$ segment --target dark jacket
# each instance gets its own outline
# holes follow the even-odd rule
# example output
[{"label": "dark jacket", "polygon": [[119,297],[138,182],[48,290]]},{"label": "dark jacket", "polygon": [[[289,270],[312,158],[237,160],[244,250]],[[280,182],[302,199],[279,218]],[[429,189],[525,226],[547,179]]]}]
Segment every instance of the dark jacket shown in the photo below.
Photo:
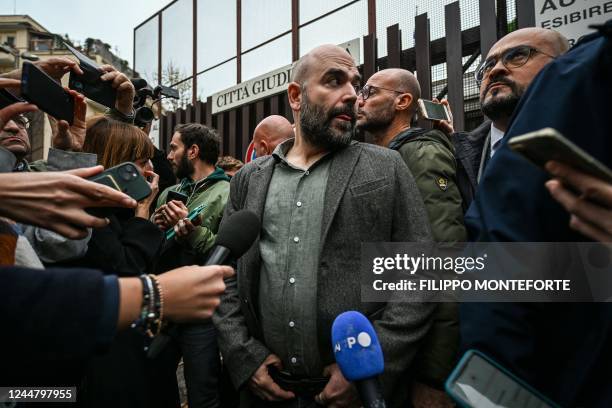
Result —
[{"label": "dark jacket", "polygon": [[[362,303],[361,298],[360,271],[361,242],[431,242],[431,235],[424,207],[413,178],[397,152],[367,144],[355,143],[332,154],[324,201],[317,285],[317,320],[321,359],[325,366],[334,362],[331,344],[331,325],[337,315],[348,310],[360,311],[372,320],[385,355],[385,372],[382,377],[387,400],[392,407],[406,405],[408,380],[404,376],[408,371],[421,340],[428,329],[433,306],[417,296],[407,303]],[[245,255],[238,260],[236,278],[228,279],[226,292],[213,318],[219,332],[219,345],[234,385],[241,388],[271,352],[262,341],[258,313],[258,303],[260,262],[259,241],[256,241]],[[262,218],[268,188],[277,158],[267,155],[247,164],[232,178],[230,196],[223,220],[239,209],[250,209]]]},{"label": "dark jacket", "polygon": [[91,237],[86,255],[82,258],[64,263],[65,266],[73,266],[97,268],[108,274],[116,274],[120,276],[137,276],[144,273],[150,273],[154,261],[161,247],[163,239],[163,233],[159,228],[148,220],[132,216],[135,213],[131,210],[119,210],[108,218],[110,222],[108,226],[94,230]]},{"label": "dark jacket", "polygon": [[49,269],[45,270],[16,267],[0,267],[0,315],[5,328],[0,339],[0,358],[2,365],[0,372],[0,382],[6,386],[54,384],[64,386],[77,384],[89,359],[98,351],[107,348],[115,333],[118,313],[118,289],[115,278],[108,277],[108,286],[101,272],[88,269]]},{"label": "dark jacket", "polygon": [[[453,146],[448,137],[440,131],[417,128],[409,128],[396,136],[389,144],[389,148],[399,152],[412,174],[423,199],[435,242],[465,242],[466,234],[463,219],[462,198],[456,182],[456,163]],[[416,357],[416,380],[442,390],[445,381],[455,364],[459,346],[458,304],[451,302],[443,302],[436,305],[432,324]]]},{"label": "dark jacket", "polygon": [[[79,398],[85,407],[170,407],[179,405],[178,394],[175,371],[180,356],[174,347],[168,347],[154,360],[148,359],[144,350],[145,338],[133,329],[118,334],[115,340],[104,354],[95,357],[88,368],[87,373],[79,389]],[[161,247],[163,238],[162,231],[148,220],[133,216],[133,210],[120,210],[109,217],[110,222],[108,226],[94,230],[85,256],[69,263],[75,266],[85,265],[103,270],[105,274],[116,274],[120,276],[137,276],[147,273],[152,273],[152,265]]]},{"label": "dark jacket", "polygon": [[[490,143],[487,143],[489,137],[491,125],[491,121],[485,120],[483,123],[471,132],[458,132],[450,136],[455,149],[455,154],[457,169],[457,184],[463,200],[463,211],[466,213],[475,196],[478,184],[478,176],[480,172],[481,163],[486,166],[488,162]],[[486,154],[484,163],[482,163],[483,154]]]},{"label": "dark jacket", "polygon": [[[585,38],[566,54],[554,60],[538,74],[522,98],[500,147],[491,161],[480,184],[478,195],[465,219],[473,237],[481,241],[549,242],[554,241],[580,242],[588,239],[569,228],[569,214],[551,197],[544,184],[549,178],[548,174],[509,149],[507,142],[509,138],[546,127],[552,127],[607,166],[612,167],[612,140],[607,120],[612,110],[612,102],[609,96],[612,91],[612,22],[608,22],[608,34]],[[462,304],[461,316],[463,347],[483,350],[562,406],[607,407],[612,406],[612,309],[611,303],[533,304],[494,303],[486,305]],[[550,273],[555,277],[570,272],[575,276],[580,271],[561,265]]]},{"label": "dark jacket", "polygon": [[463,242],[467,239],[463,220],[462,201],[461,195],[456,182],[456,163],[453,145],[445,134],[438,130],[426,130],[418,128],[411,128],[396,136],[389,144],[389,148],[399,152],[412,174],[423,199],[428,215],[433,236],[436,242]]}]

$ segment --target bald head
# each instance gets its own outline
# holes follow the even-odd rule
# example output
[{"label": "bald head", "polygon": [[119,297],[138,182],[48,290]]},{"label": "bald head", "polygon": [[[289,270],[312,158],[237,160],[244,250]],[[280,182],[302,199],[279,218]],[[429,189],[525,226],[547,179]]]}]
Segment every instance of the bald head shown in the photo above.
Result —
[{"label": "bald head", "polygon": [[[492,120],[497,129],[505,131],[512,115],[521,97],[529,85],[540,71],[556,57],[566,52],[570,48],[567,40],[559,33],[551,30],[540,28],[524,28],[508,34],[495,43],[487,53],[485,68],[481,73],[482,79],[480,86],[480,100],[483,113]],[[504,62],[504,55],[511,51],[522,49],[525,56],[518,65]],[[523,47],[529,47],[526,54]]]},{"label": "bald head", "polygon": [[420,86],[415,76],[409,71],[404,69],[396,68],[391,68],[389,69],[385,69],[378,72],[372,76],[380,75],[384,77],[388,77],[400,92],[405,92],[409,93],[413,95],[415,99],[420,99]]},{"label": "bald head", "polygon": [[292,125],[285,117],[277,115],[272,115],[263,119],[256,127],[253,134],[253,141],[257,157],[261,157],[272,153],[277,145],[286,140],[294,137],[294,133]]},{"label": "bald head", "polygon": [[390,138],[394,137],[399,130],[410,126],[411,121],[417,110],[417,102],[420,97],[420,86],[415,76],[405,69],[393,68],[379,71],[372,75],[367,82],[365,91],[358,100],[358,108],[357,127],[373,136],[375,143],[386,146]]},{"label": "bald head", "polygon": [[326,151],[344,147],[350,144],[354,132],[356,112],[357,89],[360,84],[361,77],[353,59],[349,53],[344,49],[335,45],[322,45],[312,50],[297,61],[292,70],[291,81],[287,88],[288,99],[296,125],[296,145],[302,144]]},{"label": "bald head", "polygon": [[535,27],[529,27],[514,31],[503,37],[495,43],[487,55],[493,55],[496,51],[505,49],[508,45],[523,44],[530,45],[542,51],[549,53],[554,56],[558,56],[563,54],[569,50],[569,42],[563,35],[558,32],[553,30]]},{"label": "bald head", "polygon": [[303,85],[312,74],[312,68],[318,66],[323,61],[329,58],[338,56],[352,58],[348,52],[343,48],[336,45],[329,44],[325,44],[315,48],[300,58],[293,66],[291,77],[291,81]]}]

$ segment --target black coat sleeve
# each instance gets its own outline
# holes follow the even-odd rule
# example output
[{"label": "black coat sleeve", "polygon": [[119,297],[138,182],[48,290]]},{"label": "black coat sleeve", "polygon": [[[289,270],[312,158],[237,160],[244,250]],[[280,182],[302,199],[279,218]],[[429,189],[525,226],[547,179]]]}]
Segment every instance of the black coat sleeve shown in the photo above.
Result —
[{"label": "black coat sleeve", "polygon": [[89,245],[88,251],[84,259],[80,260],[80,265],[100,269],[107,273],[122,276],[137,276],[144,273],[151,273],[155,258],[159,253],[164,239],[162,231],[155,225],[149,221],[141,218],[133,217],[126,220],[120,220],[115,217],[110,217],[111,223],[106,227],[94,230]]},{"label": "black coat sleeve", "polygon": [[[2,316],[3,328],[0,338],[0,359],[6,369],[0,376],[11,379],[26,378],[34,378],[47,368],[55,373],[53,378],[57,378],[64,367],[82,366],[96,351],[105,347],[115,334],[117,321],[119,292],[115,277],[105,277],[98,271],[87,269],[52,269],[42,270],[17,267],[1,267],[0,272],[0,316]],[[111,280],[114,284],[108,285]]]}]

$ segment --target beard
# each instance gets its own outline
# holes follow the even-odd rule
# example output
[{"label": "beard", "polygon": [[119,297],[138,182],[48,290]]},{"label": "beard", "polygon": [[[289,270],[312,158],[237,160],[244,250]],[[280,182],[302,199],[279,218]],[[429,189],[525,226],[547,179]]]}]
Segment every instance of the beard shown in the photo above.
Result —
[{"label": "beard", "polygon": [[482,112],[490,119],[494,121],[505,118],[509,118],[513,113],[521,98],[525,91],[523,87],[518,86],[515,82],[511,81],[504,77],[496,77],[490,79],[489,84],[485,90],[484,95],[488,92],[488,88],[494,83],[500,83],[508,86],[511,92],[507,96],[499,97],[492,96],[486,101],[481,97],[480,99]]},{"label": "beard", "polygon": [[194,167],[192,163],[187,159],[185,154],[183,154],[180,160],[176,170],[176,177],[180,180],[184,178],[191,177],[194,171]]},{"label": "beard", "polygon": [[[333,108],[326,112],[322,106],[313,104],[309,101],[305,88],[303,91],[303,102],[300,109],[300,124],[304,139],[310,144],[328,150],[332,150],[349,145],[352,139],[355,129],[356,115],[354,105],[347,105],[337,108]],[[341,129],[334,128],[332,122],[337,115],[345,114],[352,119],[349,121],[342,121]]]},{"label": "beard", "polygon": [[361,113],[365,118],[362,123],[357,124],[358,129],[363,131],[370,132],[376,132],[387,129],[390,125],[394,118],[393,100],[392,100],[382,106],[377,110],[373,112],[367,113],[361,110]]}]

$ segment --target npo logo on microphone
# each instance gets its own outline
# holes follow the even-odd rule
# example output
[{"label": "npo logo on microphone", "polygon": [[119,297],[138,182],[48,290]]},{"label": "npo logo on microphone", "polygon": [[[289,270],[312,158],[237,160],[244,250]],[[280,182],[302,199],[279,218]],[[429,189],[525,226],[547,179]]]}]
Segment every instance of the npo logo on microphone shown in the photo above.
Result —
[{"label": "npo logo on microphone", "polygon": [[366,332],[360,332],[356,337],[350,336],[340,342],[336,342],[334,349],[335,353],[342,351],[343,345],[345,348],[352,349],[357,344],[362,348],[366,348],[370,347],[372,343],[372,339],[370,335]]}]

